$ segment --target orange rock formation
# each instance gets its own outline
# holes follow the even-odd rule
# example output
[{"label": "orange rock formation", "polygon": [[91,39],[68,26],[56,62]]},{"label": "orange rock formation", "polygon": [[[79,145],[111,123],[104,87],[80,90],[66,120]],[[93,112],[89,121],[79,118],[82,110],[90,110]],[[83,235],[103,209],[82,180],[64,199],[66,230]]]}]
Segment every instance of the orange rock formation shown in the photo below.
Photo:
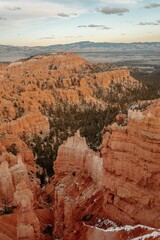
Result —
[{"label": "orange rock formation", "polygon": [[18,119],[10,122],[1,124],[0,127],[0,132],[2,133],[13,134],[17,136],[23,136],[23,134],[27,133],[27,135],[40,134],[45,135],[49,133],[49,125],[48,118],[39,112],[36,113],[29,113]]},{"label": "orange rock formation", "polygon": [[102,149],[104,173],[104,178],[103,182],[105,199],[104,200],[104,209],[109,217],[124,224],[128,223],[133,224],[139,223],[156,227],[160,227],[159,220],[159,206],[160,202],[159,193],[159,175],[160,167],[159,163],[160,155],[160,131],[159,127],[160,121],[160,101],[156,101],[146,112],[134,111],[129,110],[128,119],[128,125],[125,127],[120,127],[116,124],[114,124],[110,127],[110,131],[105,134],[103,138]]},{"label": "orange rock formation", "polygon": [[88,149],[84,138],[81,138],[78,133],[73,137],[70,138],[59,148],[58,157],[55,163],[55,177],[54,181],[55,187],[55,219],[54,236],[66,239],[84,239],[88,240],[101,239],[105,239],[109,240],[116,239],[133,239],[137,240],[140,235],[144,236],[144,239],[159,239],[160,235],[159,230],[142,226],[116,228],[118,227],[109,228],[104,231],[98,227],[95,223],[99,219],[109,219],[114,221],[123,226],[127,224],[132,225],[141,224],[159,228],[159,165],[158,160],[160,156],[160,134],[159,130],[160,118],[160,101],[157,101],[144,112],[136,111],[129,111],[128,118],[128,126],[119,126],[115,123],[109,127],[107,131],[104,135],[101,150],[103,158],[101,158],[92,151]]},{"label": "orange rock formation", "polygon": [[[140,84],[131,77],[128,70],[118,70],[100,73],[92,73],[92,64],[74,54],[65,53],[36,56],[30,59],[6,65],[0,66],[0,123],[0,239],[7,240],[25,239],[42,240],[60,239],[69,240],[95,240],[99,239],[114,240],[140,240],[138,236],[143,236],[147,239],[159,239],[160,231],[155,229],[136,224],[142,224],[160,228],[159,215],[160,197],[159,184],[160,135],[160,101],[156,102],[144,112],[128,111],[128,125],[119,127],[116,123],[105,128],[101,150],[101,155],[89,149],[84,138],[77,133],[60,146],[57,159],[55,163],[55,177],[41,190],[39,181],[36,177],[36,168],[34,156],[31,150],[23,140],[26,136],[31,137],[35,134],[45,136],[50,131],[48,119],[43,114],[45,109],[54,108],[62,101],[80,106],[82,102],[93,105],[97,108],[105,108],[107,103],[97,97],[96,86],[105,90],[111,87],[114,83],[121,84],[124,89],[128,87],[137,88]],[[16,147],[16,154],[12,148],[14,143]],[[4,212],[9,210],[9,215],[4,215]],[[118,227],[113,221],[123,226]],[[127,227],[126,224],[137,225]],[[52,225],[54,225],[52,237]],[[116,118],[121,120],[120,115]]]},{"label": "orange rock formation", "polygon": [[93,105],[97,108],[103,108],[107,105],[101,97],[96,95],[97,90],[96,85],[104,89],[109,88],[111,84],[122,83],[123,88],[128,87],[133,89],[140,86],[139,82],[131,77],[129,70],[118,70],[107,72],[93,73],[93,66],[88,62],[76,54],[68,53],[58,53],[56,54],[52,54],[36,56],[26,60],[13,63],[6,66],[2,66],[0,71],[0,85],[3,86],[0,90],[0,118],[1,122],[7,122],[20,117],[24,115],[24,113],[42,111],[46,107],[48,108],[53,107],[62,102],[68,102],[68,104],[76,104],[80,106],[83,102]]},{"label": "orange rock formation", "polygon": [[15,203],[19,209],[18,208],[17,219],[17,239],[19,240],[24,239],[29,240],[33,239],[34,240],[39,240],[40,238],[40,225],[35,213],[34,214],[33,207],[33,200],[34,200],[32,192],[29,190],[27,186],[25,181],[21,181],[18,185],[17,183],[16,191],[14,195],[14,199]]}]

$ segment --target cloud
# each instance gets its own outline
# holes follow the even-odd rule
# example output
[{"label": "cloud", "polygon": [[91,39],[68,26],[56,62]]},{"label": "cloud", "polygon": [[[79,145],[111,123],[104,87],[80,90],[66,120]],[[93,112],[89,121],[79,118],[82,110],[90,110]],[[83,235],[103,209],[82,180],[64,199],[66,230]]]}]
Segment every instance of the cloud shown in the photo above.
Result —
[{"label": "cloud", "polygon": [[99,27],[97,28],[104,26],[102,25],[90,24],[89,23],[88,27],[92,28],[96,28]]},{"label": "cloud", "polygon": [[79,35],[77,36],[65,36],[65,38],[81,38],[83,36]]},{"label": "cloud", "polygon": [[117,8],[103,7],[105,8],[97,9],[97,11],[107,15],[116,14],[121,16],[122,15],[127,12],[129,12],[129,9],[127,8]]},{"label": "cloud", "polygon": [[107,30],[111,29],[111,28],[104,25],[88,24],[90,25],[79,25],[78,28],[95,28],[103,30]]},{"label": "cloud", "polygon": [[87,25],[79,25],[78,28],[82,28],[89,27]]},{"label": "cloud", "polygon": [[4,17],[0,17],[0,20],[6,20],[8,19]]},{"label": "cloud", "polygon": [[86,11],[86,9],[79,7],[79,8],[68,5],[59,4],[58,1],[54,1],[38,0],[9,0],[0,0],[1,17],[7,17],[7,19],[13,22],[21,21],[38,19],[41,21],[42,19],[46,19],[60,17],[73,17],[77,16]]},{"label": "cloud", "polygon": [[155,20],[157,21],[147,22],[141,22],[137,24],[143,26],[146,25],[160,25],[160,20]]},{"label": "cloud", "polygon": [[107,29],[111,29],[111,28],[104,25],[99,25],[91,24],[87,26],[91,28],[96,28]]},{"label": "cloud", "polygon": [[54,39],[56,37],[54,35],[50,35],[52,36],[41,37],[37,39],[44,40]]},{"label": "cloud", "polygon": [[57,16],[64,17],[69,17],[70,15],[63,13],[58,13]]},{"label": "cloud", "polygon": [[144,8],[149,9],[153,8],[157,8],[160,7],[160,3],[152,3],[150,4],[145,6]]},{"label": "cloud", "polygon": [[66,17],[77,16],[79,14],[75,13],[68,14],[64,13],[58,13],[57,16],[62,17]]},{"label": "cloud", "polygon": [[5,7],[7,10],[12,11],[23,10],[19,7]]},{"label": "cloud", "polygon": [[[111,5],[116,4],[135,4],[142,1],[143,0],[113,0],[115,1],[111,0],[97,0],[99,1],[95,0],[73,0],[75,1],[71,0],[54,0],[54,1],[55,2],[62,4],[66,4],[69,5],[67,4],[77,5],[75,4],[82,5],[90,5],[90,6],[94,4],[113,4]],[[48,2],[53,2],[53,1],[53,0],[41,0],[39,1]]]}]

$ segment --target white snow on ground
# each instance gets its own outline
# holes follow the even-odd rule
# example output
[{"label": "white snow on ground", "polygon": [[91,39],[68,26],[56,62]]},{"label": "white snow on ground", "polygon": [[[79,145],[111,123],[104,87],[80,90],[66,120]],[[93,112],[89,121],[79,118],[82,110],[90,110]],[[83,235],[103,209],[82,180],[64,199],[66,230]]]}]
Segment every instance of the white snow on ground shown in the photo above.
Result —
[{"label": "white snow on ground", "polygon": [[149,226],[141,225],[140,224],[135,226],[128,225],[120,227],[110,227],[107,229],[106,230],[95,226],[90,226],[91,228],[95,228],[100,231],[111,232],[115,232],[115,231],[117,232],[123,230],[127,231],[131,231],[137,228],[145,229],[151,231],[155,231],[153,232],[158,234],[159,237],[160,235],[160,230],[159,232],[157,231],[156,233],[155,228],[147,227]]},{"label": "white snow on ground", "polygon": [[109,232],[114,231],[120,231],[121,230],[130,231],[134,229],[139,228],[150,230],[152,231],[156,229],[142,225],[138,225],[134,226],[127,225],[125,226],[119,227],[113,228],[115,227],[111,227],[107,229],[106,230],[102,229],[101,230]]},{"label": "white snow on ground", "polygon": [[146,239],[152,237],[154,240],[154,238],[159,236],[160,238],[160,232],[157,232],[156,231],[152,232],[152,233],[141,236],[131,239],[134,240],[146,240],[144,239],[148,240]]},{"label": "white snow on ground", "polygon": [[103,219],[98,219],[97,224],[96,222],[95,227],[101,228],[102,226],[106,226],[107,228],[107,225],[109,229],[111,226],[114,228],[118,227],[117,226],[117,224],[112,221],[108,219],[107,220]]},{"label": "white snow on ground", "polygon": [[[150,233],[148,233],[144,235],[130,239],[133,240],[145,240],[150,239],[150,236],[153,239],[157,237],[159,237],[158,239],[160,240],[160,229],[157,229],[157,232],[155,228],[150,227],[143,225],[139,225],[141,224],[134,226],[128,225],[120,227],[116,227],[118,226],[113,222],[107,219],[107,220],[102,219],[98,219],[97,224],[95,226],[91,226],[89,227],[94,228],[98,230],[98,231],[109,232],[117,232],[123,230],[127,232],[133,231],[133,230],[138,228],[150,231],[153,231]],[[104,225],[109,226],[109,225],[113,226],[106,229],[100,228]],[[83,224],[85,225],[84,222]]]}]

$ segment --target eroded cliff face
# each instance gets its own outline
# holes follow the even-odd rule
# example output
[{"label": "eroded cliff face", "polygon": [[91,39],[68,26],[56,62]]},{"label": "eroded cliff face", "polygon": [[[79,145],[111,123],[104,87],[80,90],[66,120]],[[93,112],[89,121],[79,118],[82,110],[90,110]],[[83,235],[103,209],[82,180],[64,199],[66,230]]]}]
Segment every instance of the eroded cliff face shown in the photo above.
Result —
[{"label": "eroded cliff face", "polygon": [[[74,240],[93,240],[102,239],[117,240],[121,238],[124,240],[133,239],[141,235],[146,235],[159,237],[159,231],[142,226],[130,227],[117,226],[113,221],[121,225],[129,224],[134,225],[139,223],[159,228],[159,166],[158,162],[159,156],[160,133],[159,128],[160,121],[159,108],[159,101],[142,113],[129,111],[127,126],[120,126],[116,124],[106,127],[100,154],[96,153],[88,147],[84,138],[78,132],[60,146],[57,159],[54,165],[55,176],[41,189],[40,181],[35,174],[42,169],[36,169],[35,158],[31,149],[24,141],[30,141],[35,134],[43,139],[50,131],[48,118],[43,114],[51,108],[53,109],[63,102],[80,107],[86,104],[94,106],[101,109],[105,109],[107,103],[98,94],[98,89],[105,90],[109,89],[113,92],[114,84],[121,85],[122,89],[136,89],[141,85],[131,77],[128,70],[118,70],[106,72],[93,73],[92,64],[74,54],[66,53],[54,54],[37,56],[24,61],[14,63],[0,68],[0,83],[2,87],[0,91],[0,208],[0,239],[7,240],[22,239],[49,240],[53,239]],[[120,123],[126,119],[126,115],[119,115],[116,120]],[[8,210],[10,215],[5,214]]]},{"label": "eroded cliff face", "polygon": [[49,132],[50,127],[49,126],[48,118],[39,112],[32,113],[34,112],[26,114],[22,117],[17,119],[0,125],[0,130],[1,134],[12,134],[17,136],[21,136],[21,137],[26,134],[29,136],[33,136],[35,134],[40,134],[43,136],[48,134]]},{"label": "eroded cliff face", "polygon": [[[90,150],[87,146],[84,138],[80,137],[78,132],[75,136],[70,138],[59,148],[58,157],[55,163],[55,178],[53,182],[55,186],[54,198],[55,218],[53,234],[55,238],[66,239],[76,239],[95,240],[100,239],[111,240],[124,239],[122,240],[133,239],[159,239],[160,235],[159,230],[154,228],[159,228],[159,200],[159,177],[160,141],[160,134],[159,130],[160,118],[160,101],[157,101],[145,111],[129,111],[128,118],[128,124],[125,126],[119,126],[115,123],[105,129],[106,133],[104,134],[101,149],[102,158]],[[151,228],[136,224],[141,224],[154,227]]]},{"label": "eroded cliff face", "polygon": [[160,227],[159,220],[160,213],[159,210],[160,199],[159,184],[159,176],[160,166],[159,162],[160,156],[160,131],[159,127],[160,121],[160,101],[157,101],[144,112],[137,111],[129,111],[128,122],[127,127],[121,127],[114,124],[107,131],[103,138],[102,149],[104,173],[103,185],[104,187],[104,209],[109,217],[124,224],[128,223],[133,224],[139,223],[156,227]]},{"label": "eroded cliff face", "polygon": [[16,186],[16,191],[14,194],[14,202],[18,208],[17,217],[17,239],[19,240],[24,239],[31,240],[31,239],[35,240],[39,240],[40,238],[40,224],[38,219],[33,209],[33,203],[34,199],[33,194],[29,188],[24,180],[23,181],[21,180]]},{"label": "eroded cliff face", "polygon": [[1,130],[0,139],[0,227],[0,238],[4,240],[14,240],[27,239],[29,240],[50,239],[49,235],[44,235],[43,232],[47,225],[52,223],[50,216],[52,212],[46,204],[44,199],[42,199],[43,191],[40,187],[40,180],[36,177],[37,169],[33,153],[29,147],[21,138],[27,137],[31,137],[35,134],[40,134],[43,138],[49,131],[49,126],[48,119],[40,113],[33,113],[14,121],[0,125]]},{"label": "eroded cliff face", "polygon": [[[44,189],[40,188],[40,180],[36,176],[37,171],[33,154],[26,144],[16,136],[15,137],[11,136],[11,138],[7,137],[0,141],[0,235],[1,239],[6,240],[20,240],[24,239],[31,240],[51,240],[51,235],[44,231],[48,225],[53,226],[53,213],[50,204],[47,203],[46,198],[47,194]],[[12,142],[16,143],[18,152],[15,156],[12,152],[9,152],[8,148]],[[43,194],[45,196],[43,199]]]},{"label": "eroded cliff face", "polygon": [[13,63],[5,66],[0,65],[0,84],[2,87],[0,90],[0,122],[7,122],[19,118],[27,113],[31,113],[39,111],[44,112],[46,109],[53,108],[66,102],[70,105],[77,105],[81,107],[85,104],[94,106],[98,109],[104,109],[107,104],[102,97],[103,96],[98,95],[98,89],[105,90],[110,88],[110,85],[114,85],[118,84],[122,85],[123,90],[128,89],[137,89],[142,85],[130,76],[129,70],[116,70],[112,71],[95,73],[92,64],[75,54],[69,53],[56,53],[58,54],[39,55],[26,60]]},{"label": "eroded cliff face", "polygon": [[[79,231],[82,226],[82,218],[86,215],[91,212],[97,212],[101,208],[102,200],[101,187],[102,165],[102,159],[91,150],[88,147],[86,143],[85,138],[80,137],[79,132],[77,132],[74,137],[69,138],[67,142],[60,146],[57,159],[55,162],[55,180],[54,178],[55,191],[54,195],[55,201],[54,205],[55,211],[54,236],[66,239],[76,239]],[[96,204],[98,201],[99,205]]]}]

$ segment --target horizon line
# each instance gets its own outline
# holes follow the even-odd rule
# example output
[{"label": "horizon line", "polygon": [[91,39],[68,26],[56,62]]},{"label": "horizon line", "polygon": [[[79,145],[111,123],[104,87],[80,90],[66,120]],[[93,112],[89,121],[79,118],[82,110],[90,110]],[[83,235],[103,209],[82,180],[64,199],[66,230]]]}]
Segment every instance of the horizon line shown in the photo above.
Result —
[{"label": "horizon line", "polygon": [[86,41],[76,41],[78,42],[62,43],[57,44],[41,45],[36,45],[32,46],[22,45],[23,46],[19,45],[15,45],[5,44],[0,44],[0,46],[5,46],[20,47],[26,47],[30,48],[37,47],[42,47],[55,46],[62,45],[60,46],[65,45],[69,45],[79,43],[99,43],[103,44],[101,43],[116,44],[128,44],[143,43],[141,44],[148,43],[160,43],[160,41],[142,41],[126,42],[102,42]]}]

